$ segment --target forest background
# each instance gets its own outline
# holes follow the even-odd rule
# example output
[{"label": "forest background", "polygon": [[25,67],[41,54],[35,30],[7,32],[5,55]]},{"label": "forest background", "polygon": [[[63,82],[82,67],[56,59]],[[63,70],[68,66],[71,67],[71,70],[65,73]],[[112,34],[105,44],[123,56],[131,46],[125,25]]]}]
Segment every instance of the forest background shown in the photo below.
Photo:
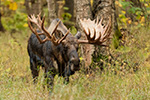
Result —
[{"label": "forest background", "polygon": [[[89,99],[95,100],[108,99],[137,99],[146,100],[150,99],[150,33],[149,29],[150,15],[150,0],[81,0],[39,0],[0,0],[0,100],[6,99],[25,100],[29,99],[30,100],[48,99],[50,98],[56,100]],[[27,42],[31,32],[28,27],[27,20],[27,16],[31,14],[37,14],[42,12],[42,15],[46,14],[46,26],[49,26],[49,23],[55,18],[60,18],[68,28],[71,28],[71,31],[74,35],[79,29],[80,31],[78,16],[81,18],[90,18],[92,19],[104,17],[104,25],[107,20],[108,15],[110,15],[112,19],[112,33],[113,33],[111,41],[109,41],[109,48],[96,46],[94,50],[89,60],[85,55],[81,49],[86,47],[81,47],[80,54],[80,58],[82,65],[82,69],[71,77],[71,82],[67,85],[63,85],[63,79],[57,76],[55,79],[55,85],[54,90],[52,95],[50,97],[47,90],[42,88],[43,80],[43,73],[41,69],[40,73],[40,77],[37,85],[34,86],[29,65],[29,58],[27,52]],[[86,8],[86,10],[82,9]]]}]

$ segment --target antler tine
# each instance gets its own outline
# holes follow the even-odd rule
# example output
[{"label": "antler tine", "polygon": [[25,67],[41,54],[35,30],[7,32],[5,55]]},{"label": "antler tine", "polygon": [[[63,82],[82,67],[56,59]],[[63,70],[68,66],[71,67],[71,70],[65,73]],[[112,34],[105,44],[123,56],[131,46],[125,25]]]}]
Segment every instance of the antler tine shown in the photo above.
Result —
[{"label": "antler tine", "polygon": [[[84,27],[82,23],[83,23],[83,21],[86,21],[86,19],[83,19],[84,20],[80,19],[81,25],[86,36],[87,36],[88,39],[90,39],[90,29],[88,28],[88,32],[86,30]],[[89,33],[88,33],[89,32]]]},{"label": "antler tine", "polygon": [[83,27],[83,30],[87,38],[90,38],[89,35]]},{"label": "antler tine", "polygon": [[[41,29],[40,25],[39,25],[37,20],[35,16],[33,15],[32,14],[30,18],[28,15],[28,23],[29,27],[34,34],[35,32],[35,28],[34,30],[31,24],[31,22],[37,25],[40,30],[41,30]],[[39,33],[42,34],[44,33]]]},{"label": "antler tine", "polygon": [[103,24],[102,23],[104,17],[102,16],[100,21],[99,24]]},{"label": "antler tine", "polygon": [[69,29],[64,36],[60,39],[56,40],[56,39],[53,35],[51,40],[53,40],[54,45],[58,45],[63,42],[64,39],[66,38],[70,31],[70,29]]},{"label": "antler tine", "polygon": [[111,25],[111,18],[109,18],[109,21],[107,25],[106,25],[102,34],[104,35],[102,38],[102,40],[106,39],[110,34],[109,29],[110,31]]},{"label": "antler tine", "polygon": [[61,21],[59,20],[54,29],[51,33],[52,34],[55,32]]},{"label": "antler tine", "polygon": [[[42,21],[40,17],[41,15],[41,11],[37,16],[37,17],[38,20],[41,26],[42,22]],[[44,14],[44,16],[45,16],[45,15]]]},{"label": "antler tine", "polygon": [[99,20],[97,15],[96,24],[98,24]]},{"label": "antler tine", "polygon": [[43,41],[39,36],[39,35],[36,30],[37,29],[35,29],[31,26],[31,22],[29,20],[31,19],[28,19],[28,23],[29,27],[31,30],[37,37],[40,43],[43,43],[47,41],[48,39],[49,38],[45,38]]},{"label": "antler tine", "polygon": [[67,36],[70,32],[70,28],[66,33],[65,36],[62,37],[59,41],[60,44]]},{"label": "antler tine", "polygon": [[109,23],[109,27],[107,33],[108,31],[108,36],[109,36],[111,32],[110,33],[111,29],[110,31],[111,25],[111,18],[110,16]]},{"label": "antler tine", "polygon": [[31,25],[30,20],[29,22],[30,18],[28,15],[28,25],[32,32],[35,33],[35,29],[33,29],[33,27]]},{"label": "antler tine", "polygon": [[94,41],[97,42],[100,40],[101,36],[101,32],[99,32],[99,37]]},{"label": "antler tine", "polygon": [[32,14],[30,18],[28,15],[28,19],[33,23],[36,24],[40,31],[42,31],[41,26],[40,27],[41,23],[41,20],[38,16],[37,14],[37,19],[33,13],[33,15]]},{"label": "antler tine", "polygon": [[93,37],[90,38],[90,40],[94,40],[96,36],[96,31],[94,27],[94,33]]},{"label": "antler tine", "polygon": [[36,18],[34,14],[32,15],[31,16],[30,21],[36,24],[38,24],[37,18]]},{"label": "antler tine", "polygon": [[88,34],[86,35],[88,40],[90,40],[91,33],[89,27],[88,30]]},{"label": "antler tine", "polygon": [[51,39],[52,37],[48,31],[46,30],[44,26],[45,16],[44,16],[42,20],[41,27],[44,32],[45,32],[47,37]]}]

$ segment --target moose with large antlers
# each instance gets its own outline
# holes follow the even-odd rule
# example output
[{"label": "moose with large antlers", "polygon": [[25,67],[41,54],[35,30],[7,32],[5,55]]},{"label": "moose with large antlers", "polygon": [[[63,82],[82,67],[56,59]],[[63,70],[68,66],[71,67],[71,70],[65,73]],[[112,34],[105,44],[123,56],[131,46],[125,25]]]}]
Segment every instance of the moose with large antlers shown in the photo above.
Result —
[{"label": "moose with large antlers", "polygon": [[[32,14],[28,19],[28,23],[29,27],[33,33],[30,37],[28,41],[28,53],[30,57],[30,67],[31,69],[34,82],[36,82],[39,73],[39,69],[38,66],[40,66],[44,67],[45,71],[45,77],[47,81],[47,83],[50,89],[54,88],[53,87],[53,83],[54,77],[57,74],[64,77],[66,82],[69,82],[69,76],[73,74],[80,69],[79,67],[80,59],[79,61],[78,51],[78,45],[81,44],[86,44],[103,45],[103,43],[107,40],[110,35],[110,33],[111,21],[109,20],[108,24],[105,26],[102,25],[102,18],[99,22],[99,19],[91,21],[90,19],[85,19],[81,20],[80,18],[81,25],[85,34],[87,38],[87,40],[79,40],[80,36],[81,38],[81,34],[79,31],[74,37],[67,28],[61,21],[60,19],[54,19],[47,30],[44,26],[44,22],[45,18],[44,16],[41,20],[40,14],[36,17]],[[38,30],[32,27],[31,23],[35,24],[38,28]],[[62,34],[61,38],[57,33]]]}]

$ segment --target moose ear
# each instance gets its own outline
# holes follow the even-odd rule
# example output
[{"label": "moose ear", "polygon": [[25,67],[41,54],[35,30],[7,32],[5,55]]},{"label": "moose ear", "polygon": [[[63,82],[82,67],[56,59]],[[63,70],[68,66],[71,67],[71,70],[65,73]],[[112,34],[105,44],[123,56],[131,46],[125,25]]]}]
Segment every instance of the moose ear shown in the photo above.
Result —
[{"label": "moose ear", "polygon": [[77,39],[80,39],[81,36],[81,32],[78,31],[75,36]]}]

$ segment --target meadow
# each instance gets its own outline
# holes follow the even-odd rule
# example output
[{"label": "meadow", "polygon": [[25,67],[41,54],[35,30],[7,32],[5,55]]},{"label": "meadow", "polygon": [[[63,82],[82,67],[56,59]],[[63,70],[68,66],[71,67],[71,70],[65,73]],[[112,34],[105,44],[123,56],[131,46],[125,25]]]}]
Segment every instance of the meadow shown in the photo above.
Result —
[{"label": "meadow", "polygon": [[[92,74],[86,74],[81,71],[77,72],[70,77],[70,83],[66,85],[63,82],[63,78],[56,76],[54,84],[54,90],[50,96],[46,88],[45,90],[43,87],[43,72],[41,68],[39,79],[37,84],[33,84],[33,81],[29,64],[29,58],[27,52],[27,42],[29,37],[31,33],[28,29],[23,32],[17,32],[11,33],[7,32],[3,33],[0,33],[0,100],[49,100],[47,99],[56,100],[113,100],[150,100],[150,31],[149,27],[133,28],[129,31],[131,31],[129,35],[125,38],[126,44],[125,46],[122,46],[117,49],[112,49],[113,53],[118,53],[120,54],[119,58],[127,61],[131,68],[136,64],[137,70],[135,71],[131,71],[127,70],[123,71],[118,70],[119,65],[114,66],[110,65],[110,67],[105,70],[101,71],[92,72]],[[114,69],[117,74],[113,73]]]}]

